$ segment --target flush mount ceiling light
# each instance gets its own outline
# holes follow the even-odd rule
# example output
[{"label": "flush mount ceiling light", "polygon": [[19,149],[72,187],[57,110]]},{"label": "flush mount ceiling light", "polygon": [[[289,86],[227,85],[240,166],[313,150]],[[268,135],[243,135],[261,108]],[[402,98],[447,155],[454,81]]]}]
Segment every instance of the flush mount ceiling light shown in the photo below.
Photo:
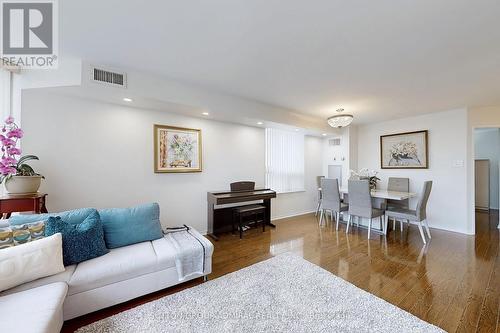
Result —
[{"label": "flush mount ceiling light", "polygon": [[126,97],[122,99],[124,100],[123,101],[127,102],[131,102],[134,101],[130,98]]},{"label": "flush mount ceiling light", "polygon": [[202,115],[207,116],[209,116],[209,113],[207,112],[202,112]]},{"label": "flush mount ceiling light", "polygon": [[263,122],[259,122],[261,121],[257,122],[257,125],[263,125]]},{"label": "flush mount ceiling light", "polygon": [[328,124],[332,127],[336,128],[340,128],[349,126],[352,122],[354,117],[352,116],[354,115],[347,114],[343,114],[341,113],[345,110],[342,108],[335,110],[339,113],[336,115],[332,116],[327,119]]}]

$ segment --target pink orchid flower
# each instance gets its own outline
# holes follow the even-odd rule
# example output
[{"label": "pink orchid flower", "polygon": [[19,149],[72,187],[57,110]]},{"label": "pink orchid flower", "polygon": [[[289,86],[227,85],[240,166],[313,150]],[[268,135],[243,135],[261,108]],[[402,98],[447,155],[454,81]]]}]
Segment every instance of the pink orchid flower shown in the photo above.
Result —
[{"label": "pink orchid flower", "polygon": [[10,155],[21,155],[22,152],[21,149],[13,147],[7,150],[7,153]]},{"label": "pink orchid flower", "polygon": [[8,166],[15,165],[17,164],[17,160],[15,158],[8,156],[1,158],[1,161],[4,166]]},{"label": "pink orchid flower", "polygon": [[13,140],[8,138],[4,138],[2,141],[3,145],[6,147],[12,147],[16,145],[16,142]]},{"label": "pink orchid flower", "polygon": [[14,129],[13,129],[7,133],[7,137],[10,138],[22,138],[24,133],[23,133],[22,129],[18,128]]},{"label": "pink orchid flower", "polygon": [[17,170],[13,167],[6,166],[2,166],[1,168],[0,166],[0,173],[4,175],[15,174],[16,174]]}]

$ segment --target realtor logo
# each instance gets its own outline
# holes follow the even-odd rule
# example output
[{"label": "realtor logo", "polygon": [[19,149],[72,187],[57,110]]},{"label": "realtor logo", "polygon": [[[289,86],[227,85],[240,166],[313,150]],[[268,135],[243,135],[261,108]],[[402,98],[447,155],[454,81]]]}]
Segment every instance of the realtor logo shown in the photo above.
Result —
[{"label": "realtor logo", "polygon": [[1,2],[2,31],[1,34],[1,55],[3,63],[17,66],[23,69],[34,68],[40,68],[44,69],[57,67],[57,5],[56,0],[34,1],[30,2],[15,0],[5,0]]}]

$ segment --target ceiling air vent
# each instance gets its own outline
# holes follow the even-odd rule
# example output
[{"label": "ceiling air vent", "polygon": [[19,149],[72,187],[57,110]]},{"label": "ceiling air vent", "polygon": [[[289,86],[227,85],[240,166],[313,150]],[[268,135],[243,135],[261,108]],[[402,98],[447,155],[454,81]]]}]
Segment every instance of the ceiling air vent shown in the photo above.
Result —
[{"label": "ceiling air vent", "polygon": [[341,139],[339,138],[334,138],[329,140],[329,146],[340,146],[341,144]]},{"label": "ceiling air vent", "polygon": [[93,66],[92,71],[92,81],[95,82],[108,85],[126,88],[126,74],[122,72],[111,71],[102,69]]}]

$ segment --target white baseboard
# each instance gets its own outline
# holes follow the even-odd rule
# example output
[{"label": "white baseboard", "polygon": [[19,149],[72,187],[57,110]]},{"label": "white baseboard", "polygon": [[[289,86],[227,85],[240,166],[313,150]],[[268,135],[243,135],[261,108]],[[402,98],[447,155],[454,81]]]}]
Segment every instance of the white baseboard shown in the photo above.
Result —
[{"label": "white baseboard", "polygon": [[[467,235],[474,235],[474,233],[472,233],[462,230],[457,229],[445,228],[440,227],[431,225],[429,223],[429,228],[431,229],[435,229],[443,231],[451,232],[456,233]],[[409,222],[413,225],[418,226],[418,223],[416,222]]]},{"label": "white baseboard", "polygon": [[274,221],[289,218],[304,215],[313,213],[317,212],[314,210],[310,210],[312,211],[306,211],[295,213],[290,215],[280,216],[273,217],[272,216],[271,221]]}]

